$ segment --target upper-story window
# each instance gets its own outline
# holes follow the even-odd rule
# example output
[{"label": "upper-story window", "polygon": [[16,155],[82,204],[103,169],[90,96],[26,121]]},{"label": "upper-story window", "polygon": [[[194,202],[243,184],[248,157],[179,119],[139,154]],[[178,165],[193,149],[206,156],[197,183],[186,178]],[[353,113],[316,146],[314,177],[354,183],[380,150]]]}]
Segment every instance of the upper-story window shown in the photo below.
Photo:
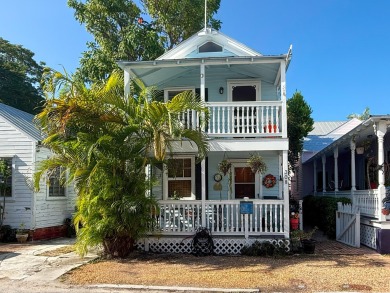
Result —
[{"label": "upper-story window", "polygon": [[206,42],[205,44],[201,45],[198,49],[199,53],[203,53],[218,52],[223,52],[223,47],[213,42]]},{"label": "upper-story window", "polygon": [[257,81],[241,80],[235,80],[233,81],[228,81],[229,95],[229,101],[238,102],[256,101],[260,101],[261,99],[260,94],[261,96],[261,85],[260,81],[256,80]]}]

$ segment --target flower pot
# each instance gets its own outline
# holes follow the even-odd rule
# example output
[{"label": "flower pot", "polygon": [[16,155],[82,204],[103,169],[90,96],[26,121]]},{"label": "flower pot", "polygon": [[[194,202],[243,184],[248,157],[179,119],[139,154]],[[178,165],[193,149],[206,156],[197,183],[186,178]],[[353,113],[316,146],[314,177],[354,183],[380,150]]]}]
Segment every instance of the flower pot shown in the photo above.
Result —
[{"label": "flower pot", "polygon": [[389,215],[390,214],[390,210],[385,208],[382,208],[382,214],[385,215]]},{"label": "flower pot", "polygon": [[302,239],[301,241],[303,248],[303,252],[309,254],[314,254],[315,250],[315,245],[316,241],[313,239]]},{"label": "flower pot", "polygon": [[290,221],[290,229],[293,230],[297,230],[299,226],[299,219],[297,218],[291,218]]},{"label": "flower pot", "polygon": [[25,243],[27,241],[29,234],[27,233],[23,234],[16,234],[16,238],[19,243]]}]

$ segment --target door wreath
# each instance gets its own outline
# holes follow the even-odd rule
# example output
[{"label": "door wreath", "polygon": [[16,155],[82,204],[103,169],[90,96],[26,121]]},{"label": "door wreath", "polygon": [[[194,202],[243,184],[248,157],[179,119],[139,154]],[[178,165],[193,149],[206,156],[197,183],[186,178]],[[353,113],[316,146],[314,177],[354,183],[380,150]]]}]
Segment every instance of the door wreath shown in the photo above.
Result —
[{"label": "door wreath", "polygon": [[271,188],[276,185],[276,177],[271,174],[266,175],[263,179],[263,185],[267,188]]}]

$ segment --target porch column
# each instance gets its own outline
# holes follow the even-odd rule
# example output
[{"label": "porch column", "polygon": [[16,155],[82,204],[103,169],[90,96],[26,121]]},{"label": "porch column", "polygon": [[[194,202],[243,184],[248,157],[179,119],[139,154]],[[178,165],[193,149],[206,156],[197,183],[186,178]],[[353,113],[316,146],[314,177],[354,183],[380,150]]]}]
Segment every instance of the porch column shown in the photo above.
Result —
[{"label": "porch column", "polygon": [[339,190],[338,172],[338,147],[334,148],[334,176],[335,192],[338,192]]},{"label": "porch column", "polygon": [[313,185],[314,185],[313,187],[314,195],[318,194],[317,193],[317,162],[315,159],[313,162]]},{"label": "porch column", "polygon": [[283,150],[282,158],[283,168],[283,194],[284,198],[283,199],[285,211],[284,214],[284,236],[285,238],[289,238],[290,228],[290,220],[289,199],[289,185],[288,156],[288,152],[287,150]]},{"label": "porch column", "polygon": [[[206,208],[206,171],[207,173],[205,159],[203,159],[201,163],[201,195],[202,215],[202,227],[206,227],[206,218],[205,214]],[[200,97],[202,102],[206,101],[205,100],[205,65],[201,63],[200,68]],[[202,131],[205,131],[204,126],[202,126]],[[202,117],[202,118],[204,122],[204,117]]]},{"label": "porch column", "polygon": [[130,84],[131,80],[130,73],[128,71],[124,70],[124,92],[126,100],[127,98],[130,93]]},{"label": "porch column", "polygon": [[323,187],[323,193],[327,192],[326,191],[326,157],[324,153],[322,156],[322,167],[323,175],[322,173],[323,185],[322,183]]},{"label": "porch column", "polygon": [[356,144],[354,140],[355,139],[351,139],[350,143],[351,155],[351,191],[356,191],[356,179],[355,154]]},{"label": "porch column", "polygon": [[287,118],[286,120],[287,115],[287,111],[286,100],[287,100],[286,95],[286,60],[282,60],[280,64],[280,80],[282,108],[282,136],[283,138],[287,138]]},{"label": "porch column", "polygon": [[386,194],[385,182],[384,161],[384,137],[387,131],[387,126],[386,121],[379,121],[377,125],[377,129],[378,151],[378,179],[379,187],[378,185],[379,201],[380,206],[379,210],[380,220],[385,221],[387,217],[380,212],[382,207],[382,200],[385,198]]}]

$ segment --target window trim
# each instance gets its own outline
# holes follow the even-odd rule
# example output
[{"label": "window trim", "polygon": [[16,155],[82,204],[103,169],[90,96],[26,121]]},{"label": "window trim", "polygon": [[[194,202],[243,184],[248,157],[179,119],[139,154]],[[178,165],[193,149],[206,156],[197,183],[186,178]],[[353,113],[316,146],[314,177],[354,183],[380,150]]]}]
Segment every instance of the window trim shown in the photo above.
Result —
[{"label": "window trim", "polygon": [[182,92],[187,91],[192,91],[195,96],[195,87],[169,87],[164,89],[164,102],[168,102],[169,100],[169,92],[174,91],[178,91]]},{"label": "window trim", "polygon": [[[171,159],[191,159],[191,179],[190,177],[191,183],[191,196],[189,197],[183,197],[180,199],[185,200],[194,200],[196,199],[195,190],[195,156],[191,156],[188,155],[184,156],[176,156]],[[189,177],[173,178],[175,177],[168,177],[168,167],[165,163],[164,165],[163,178],[163,199],[166,200],[170,200],[168,193],[168,186],[169,180],[189,180]]]},{"label": "window trim", "polygon": [[[14,188],[15,184],[15,170],[16,166],[15,161],[15,155],[11,156],[2,156],[0,159],[10,159],[11,161],[11,195],[9,196],[5,196],[6,202],[6,203],[10,201],[8,200],[14,200],[15,196]],[[3,197],[0,193],[0,198],[3,199]]]},{"label": "window trim", "polygon": [[261,101],[261,80],[257,79],[235,79],[231,80],[227,80],[228,94],[228,102],[235,102],[231,99],[233,99],[233,94],[232,94],[234,85],[235,86],[256,86],[256,102],[259,101]]},{"label": "window trim", "polygon": [[[50,176],[47,176],[46,191],[46,200],[67,200],[68,194],[68,189],[66,185],[63,186],[64,191],[64,195],[62,196],[50,196],[50,185],[49,180],[50,182]],[[65,171],[65,177],[68,177],[68,171]],[[58,167],[60,168],[60,172],[62,173],[62,171],[63,167]]]}]

